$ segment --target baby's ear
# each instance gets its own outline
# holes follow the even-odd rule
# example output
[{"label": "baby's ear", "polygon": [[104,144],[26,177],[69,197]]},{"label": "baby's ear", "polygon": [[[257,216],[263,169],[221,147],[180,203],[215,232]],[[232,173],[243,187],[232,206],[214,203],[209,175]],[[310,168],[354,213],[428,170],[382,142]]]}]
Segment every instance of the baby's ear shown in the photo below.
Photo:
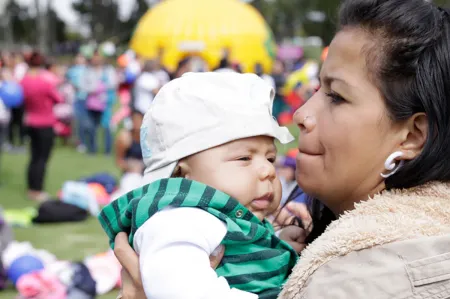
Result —
[{"label": "baby's ear", "polygon": [[173,172],[172,177],[173,178],[184,178],[188,179],[189,177],[189,168],[186,162],[182,161],[180,161],[176,166]]}]

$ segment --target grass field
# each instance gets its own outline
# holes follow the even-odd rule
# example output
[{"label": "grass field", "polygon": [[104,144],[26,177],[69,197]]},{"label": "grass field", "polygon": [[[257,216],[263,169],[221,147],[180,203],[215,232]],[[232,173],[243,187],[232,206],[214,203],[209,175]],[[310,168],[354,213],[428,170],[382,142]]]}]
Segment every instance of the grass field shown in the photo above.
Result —
[{"label": "grass field", "polygon": [[[86,256],[106,251],[108,248],[107,239],[96,219],[92,217],[84,222],[72,224],[42,225],[37,225],[27,228],[22,228],[14,230],[16,241],[30,241],[35,248],[48,250],[54,254],[60,259],[66,259],[74,261],[82,260]],[[54,152],[48,169],[46,181],[46,189],[54,196],[65,181],[72,180],[99,172],[105,171],[118,175],[111,156],[89,156],[81,154],[70,148],[57,148]],[[18,209],[32,206],[33,202],[29,201],[26,196],[25,174],[28,158],[28,154],[3,154],[1,158],[0,171],[1,175],[0,198],[0,205],[5,209]],[[12,287],[11,289],[0,292],[0,299],[12,299],[17,295]],[[99,298],[105,299],[116,298],[117,291]]]},{"label": "grass field", "polygon": [[[92,217],[86,221],[80,223],[70,224],[35,225],[28,228],[19,228],[14,230],[16,241],[30,241],[35,248],[48,250],[60,259],[79,261],[90,255],[106,251],[108,248],[107,239],[96,219]],[[99,172],[108,172],[118,177],[119,173],[114,164],[113,156],[90,156],[81,154],[70,148],[57,147],[54,151],[47,170],[46,181],[46,190],[55,196],[66,180],[73,180]],[[5,209],[22,209],[35,204],[26,198],[26,190],[25,173],[28,161],[28,154],[6,154],[0,155],[0,205]],[[9,290],[0,291],[0,299],[12,299],[17,295],[12,286]],[[281,154],[290,148],[296,147],[295,142],[285,146],[277,145]],[[117,297],[117,290],[98,298],[105,299],[112,299]],[[291,132],[297,137],[298,131],[295,127],[291,127]]]}]

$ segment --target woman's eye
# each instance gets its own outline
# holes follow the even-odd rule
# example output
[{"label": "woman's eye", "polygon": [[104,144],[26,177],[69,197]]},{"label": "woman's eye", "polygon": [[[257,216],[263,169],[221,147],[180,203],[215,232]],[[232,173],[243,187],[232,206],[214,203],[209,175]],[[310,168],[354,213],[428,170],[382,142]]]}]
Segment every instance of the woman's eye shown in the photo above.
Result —
[{"label": "woman's eye", "polygon": [[330,99],[332,104],[339,104],[345,102],[345,99],[338,94],[334,92],[329,92],[331,93],[325,93]]}]

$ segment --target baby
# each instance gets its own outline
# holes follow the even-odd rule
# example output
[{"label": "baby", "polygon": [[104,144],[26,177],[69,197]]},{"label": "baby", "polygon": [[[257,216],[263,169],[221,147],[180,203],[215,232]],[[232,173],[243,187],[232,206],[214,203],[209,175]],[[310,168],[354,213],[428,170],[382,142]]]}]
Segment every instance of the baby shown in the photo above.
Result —
[{"label": "baby", "polygon": [[[144,181],[147,185],[130,192],[103,209],[99,219],[113,246],[115,236],[122,231],[129,233],[130,243],[139,255],[143,285],[147,298],[167,299],[276,298],[297,260],[297,254],[290,245],[278,238],[269,222],[264,219],[278,208],[281,200],[281,185],[275,171],[274,164],[277,153],[274,138],[285,144],[294,139],[287,129],[279,126],[272,116],[273,89],[254,74],[222,73],[189,73],[165,85],[157,95],[145,116],[141,130],[141,144],[145,165]],[[218,268],[214,271],[210,266],[209,257],[221,245],[225,245],[225,254]]]}]

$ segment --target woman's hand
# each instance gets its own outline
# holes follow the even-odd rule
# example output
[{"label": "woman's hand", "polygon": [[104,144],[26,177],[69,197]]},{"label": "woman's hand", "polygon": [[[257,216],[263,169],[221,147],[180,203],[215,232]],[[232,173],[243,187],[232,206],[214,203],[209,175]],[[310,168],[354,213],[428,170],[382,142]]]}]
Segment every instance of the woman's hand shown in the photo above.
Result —
[{"label": "woman's hand", "polygon": [[280,208],[275,214],[275,218],[273,224],[276,231],[286,226],[293,225],[296,219],[300,220],[303,226],[306,231],[307,236],[312,230],[312,218],[308,210],[307,206],[303,203],[294,202],[290,202],[285,206]]},{"label": "woman's hand", "polygon": [[146,298],[142,284],[142,280],[140,275],[138,255],[136,253],[131,247],[128,242],[128,236],[124,233],[119,233],[115,239],[115,243],[114,252],[118,260],[123,267],[121,273],[122,283],[122,287],[121,294],[123,296],[118,298],[129,299],[146,299]]},{"label": "woman's hand", "polygon": [[[121,272],[122,282],[122,286],[121,295],[117,298],[130,299],[146,299],[142,283],[139,266],[139,260],[138,256],[128,243],[128,236],[124,233],[119,233],[115,239],[115,243],[114,252],[118,260],[123,267]],[[215,270],[220,263],[224,254],[224,246],[220,245],[210,256],[210,266]]]},{"label": "woman's hand", "polygon": [[290,225],[281,229],[279,237],[282,240],[286,241],[296,252],[300,254],[301,251],[306,247],[305,240],[307,236],[307,234],[305,230],[299,227],[294,225]]},{"label": "woman's hand", "polygon": [[222,259],[224,254],[225,248],[223,245],[220,245],[220,246],[216,248],[210,256],[209,258],[210,260],[210,264],[211,268],[216,269],[220,263]]}]

